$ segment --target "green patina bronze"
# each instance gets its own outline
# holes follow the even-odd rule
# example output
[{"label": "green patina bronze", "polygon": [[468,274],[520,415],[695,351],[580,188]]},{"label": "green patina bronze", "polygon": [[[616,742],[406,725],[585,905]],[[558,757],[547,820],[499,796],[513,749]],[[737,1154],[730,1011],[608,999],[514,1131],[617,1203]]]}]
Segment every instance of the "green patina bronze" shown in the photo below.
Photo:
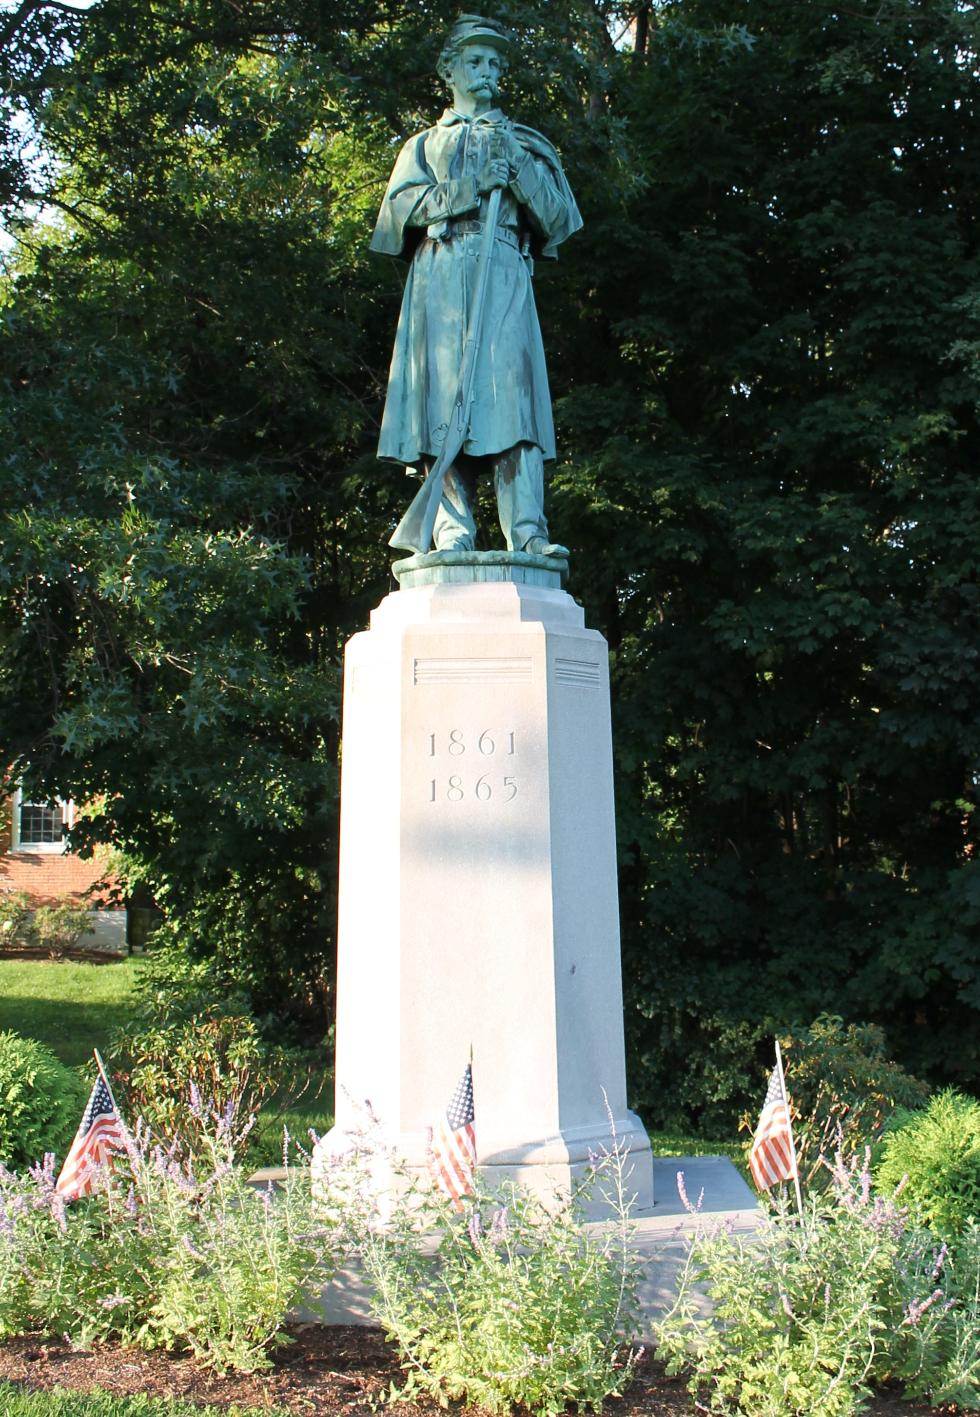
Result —
[{"label": "green patina bronze", "polygon": [[437,584],[513,583],[560,589],[567,575],[568,561],[555,554],[546,556],[517,552],[436,551],[403,559],[394,564],[393,573],[402,590]]},{"label": "green patina bronze", "polygon": [[565,559],[568,551],[550,543],[544,512],[544,463],[555,458],[554,431],[544,352],[531,281],[533,259],[554,259],[558,245],[583,224],[554,147],[539,132],[509,120],[494,103],[513,39],[498,22],[466,14],[453,27],[439,61],[439,72],[452,88],[452,104],[434,126],[406,142],[393,168],[372,241],[372,249],[410,261],[392,361],[378,455],[431,475],[390,540],[393,546],[425,554],[433,540],[437,551],[473,550],[476,533],[473,508],[478,473],[493,472],[500,521],[508,549]]}]

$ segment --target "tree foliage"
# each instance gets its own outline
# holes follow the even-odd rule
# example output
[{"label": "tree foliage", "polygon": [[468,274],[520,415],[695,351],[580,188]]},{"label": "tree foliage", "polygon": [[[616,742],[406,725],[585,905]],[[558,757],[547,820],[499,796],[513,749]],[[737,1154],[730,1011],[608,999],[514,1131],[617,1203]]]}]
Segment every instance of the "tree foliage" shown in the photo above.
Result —
[{"label": "tree foliage", "polygon": [[[618,42],[636,7],[593,0],[513,4],[491,6],[529,41],[509,80],[508,108],[558,141],[587,225],[537,283],[559,425],[551,522],[574,551],[572,589],[611,644],[613,672],[627,1024],[638,1103],[649,1120],[728,1121],[757,1085],[761,1040],[826,1010],[885,1027],[890,1049],[914,1072],[971,1085],[980,1077],[980,864],[976,852],[980,309],[975,11],[956,0],[856,0],[844,10],[763,0],[672,0],[644,10],[635,52]],[[394,146],[442,106],[431,64],[455,5],[264,0],[240,9],[221,0],[97,0],[89,11],[35,4],[4,28],[0,181],[17,233],[3,304],[0,559],[0,738],[30,789],[94,799],[82,832],[120,844],[186,938],[222,957],[267,1009],[320,1005],[332,950],[340,654],[387,586],[386,537],[405,500],[401,476],[373,456],[401,277],[365,249]]]},{"label": "tree foliage", "polygon": [[630,71],[621,102],[649,180],[614,221],[629,223],[630,241],[593,221],[591,235],[608,253],[579,348],[618,343],[622,425],[610,428],[609,383],[592,389],[603,414],[598,438],[573,423],[590,370],[583,367],[566,407],[566,442],[591,454],[572,491],[582,518],[573,545],[604,534],[623,554],[595,558],[594,604],[614,604],[621,824],[626,892],[628,972],[654,1107],[724,1109],[748,1041],[826,1008],[886,1024],[891,1044],[914,1071],[977,1077],[975,1010],[980,1004],[975,803],[979,702],[972,672],[977,634],[977,365],[972,349],[977,285],[975,19],[956,4],[826,7],[684,2],[667,8],[645,67]]}]

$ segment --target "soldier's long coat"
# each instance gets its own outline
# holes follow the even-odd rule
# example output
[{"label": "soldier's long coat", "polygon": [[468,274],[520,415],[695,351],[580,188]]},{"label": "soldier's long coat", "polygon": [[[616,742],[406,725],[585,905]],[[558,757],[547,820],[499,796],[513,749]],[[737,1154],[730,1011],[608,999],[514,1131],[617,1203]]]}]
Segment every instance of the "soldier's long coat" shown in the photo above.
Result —
[{"label": "soldier's long coat", "polygon": [[392,171],[371,244],[373,250],[410,260],[392,360],[378,456],[410,465],[438,455],[456,395],[467,323],[476,280],[480,233],[459,234],[453,222],[480,220],[488,199],[478,197],[476,178],[495,127],[506,124],[525,150],[524,160],[501,201],[500,224],[504,229],[494,248],[466,452],[477,455],[501,453],[523,441],[538,445],[547,460],[555,457],[554,429],[543,346],[524,246],[533,257],[554,258],[557,246],[583,224],[554,147],[535,130],[509,122],[499,109],[471,120],[448,109],[436,125],[406,142]]}]

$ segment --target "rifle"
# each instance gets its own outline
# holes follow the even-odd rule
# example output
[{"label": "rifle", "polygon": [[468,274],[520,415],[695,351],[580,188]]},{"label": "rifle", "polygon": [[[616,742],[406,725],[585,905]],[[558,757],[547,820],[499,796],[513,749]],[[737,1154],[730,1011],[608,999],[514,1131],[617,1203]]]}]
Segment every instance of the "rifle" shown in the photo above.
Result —
[{"label": "rifle", "polygon": [[497,230],[503,188],[497,187],[491,191],[478,256],[478,278],[464,344],[460,376],[451,416],[441,450],[389,541],[392,547],[424,553],[429,550],[446,474],[462,450],[469,430],[477,357],[480,349],[489,273]]}]

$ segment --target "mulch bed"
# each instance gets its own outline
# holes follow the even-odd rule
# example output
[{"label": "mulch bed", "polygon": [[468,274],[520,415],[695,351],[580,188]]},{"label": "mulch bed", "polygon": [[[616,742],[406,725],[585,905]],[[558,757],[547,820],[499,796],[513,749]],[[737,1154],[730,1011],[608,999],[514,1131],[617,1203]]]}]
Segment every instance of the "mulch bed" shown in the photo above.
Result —
[{"label": "mulch bed", "polygon": [[[77,1352],[62,1343],[30,1335],[0,1343],[0,1377],[33,1392],[58,1387],[82,1391],[98,1387],[116,1396],[136,1394],[207,1404],[284,1410],[301,1417],[329,1414],[333,1417],[367,1417],[376,1413],[381,1395],[400,1374],[395,1354],[377,1329],[358,1326],[325,1326],[311,1323],[294,1326],[288,1331],[294,1342],[278,1352],[273,1370],[251,1376],[210,1374],[192,1359],[163,1352],[143,1353],[110,1345]],[[605,1406],[608,1417],[703,1417],[710,1409],[694,1404],[681,1380],[666,1378],[655,1360],[645,1357],[631,1386],[621,1399],[610,1399]],[[949,1405],[935,1409],[902,1401],[896,1393],[883,1392],[866,1410],[870,1417],[924,1417],[931,1413],[970,1417],[966,1410]],[[435,1403],[417,1406],[406,1402],[390,1410],[394,1417],[434,1417],[440,1410]]]},{"label": "mulch bed", "polygon": [[38,946],[23,946],[16,945],[0,947],[0,959],[20,960],[55,963],[72,962],[82,962],[102,965],[120,962],[128,957],[124,952],[107,949],[90,948],[78,945],[62,951],[54,952],[50,949]]}]

